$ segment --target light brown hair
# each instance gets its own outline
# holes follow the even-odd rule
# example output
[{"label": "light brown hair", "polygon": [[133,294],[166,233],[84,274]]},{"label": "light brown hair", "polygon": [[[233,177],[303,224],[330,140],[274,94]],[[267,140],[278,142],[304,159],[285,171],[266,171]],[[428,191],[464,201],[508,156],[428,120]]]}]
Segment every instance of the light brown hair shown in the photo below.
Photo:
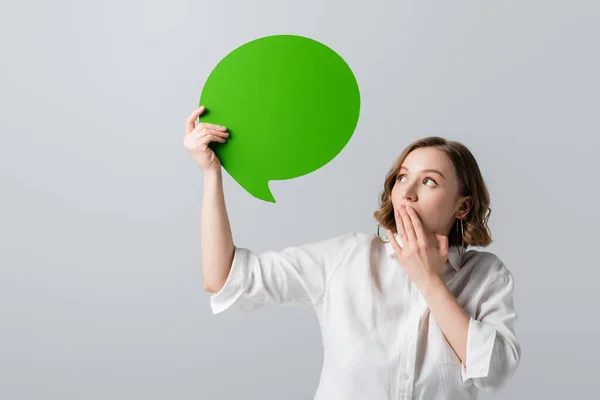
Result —
[{"label": "light brown hair", "polygon": [[460,222],[458,218],[449,233],[448,240],[448,247],[457,246],[463,243],[465,247],[472,246],[485,247],[492,243],[491,233],[488,226],[488,221],[491,211],[489,193],[477,163],[471,151],[461,143],[456,141],[450,141],[438,136],[431,136],[415,141],[404,149],[392,166],[385,178],[383,191],[380,196],[380,208],[373,213],[378,225],[377,237],[383,241],[379,235],[379,228],[390,229],[393,233],[397,232],[391,195],[399,170],[408,154],[416,149],[426,147],[434,147],[444,152],[449,158],[454,166],[459,183],[459,196],[472,196],[471,208],[463,221],[464,226],[462,242],[460,236]]}]

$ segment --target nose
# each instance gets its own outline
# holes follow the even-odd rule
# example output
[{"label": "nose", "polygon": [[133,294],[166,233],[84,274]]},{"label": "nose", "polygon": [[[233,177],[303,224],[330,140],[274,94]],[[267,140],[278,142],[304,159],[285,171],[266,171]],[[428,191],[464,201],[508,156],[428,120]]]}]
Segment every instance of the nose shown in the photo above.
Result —
[{"label": "nose", "polygon": [[405,200],[410,200],[411,202],[416,200],[416,196],[414,191],[409,187],[405,189],[404,189],[402,193],[402,199]]}]

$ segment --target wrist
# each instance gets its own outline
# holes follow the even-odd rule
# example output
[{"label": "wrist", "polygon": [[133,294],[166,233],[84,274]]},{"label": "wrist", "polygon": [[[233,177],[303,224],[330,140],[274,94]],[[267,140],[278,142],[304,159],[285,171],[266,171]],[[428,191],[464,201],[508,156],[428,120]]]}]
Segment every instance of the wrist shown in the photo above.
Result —
[{"label": "wrist", "polygon": [[218,166],[209,168],[203,171],[203,175],[205,180],[209,180],[220,179],[222,175],[221,172],[221,165],[219,164]]},{"label": "wrist", "polygon": [[422,280],[417,286],[420,292],[425,296],[430,293],[436,291],[445,286],[445,283],[440,275],[431,274]]}]

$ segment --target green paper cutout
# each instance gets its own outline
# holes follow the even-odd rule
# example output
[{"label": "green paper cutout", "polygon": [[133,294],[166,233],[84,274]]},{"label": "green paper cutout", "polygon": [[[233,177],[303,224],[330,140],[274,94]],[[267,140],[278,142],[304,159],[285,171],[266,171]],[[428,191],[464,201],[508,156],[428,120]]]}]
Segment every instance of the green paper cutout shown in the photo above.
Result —
[{"label": "green paper cutout", "polygon": [[202,92],[199,105],[203,105],[207,108],[199,118],[200,122],[207,122],[226,126],[230,134],[226,143],[211,142],[210,147],[220,160],[223,168],[244,188],[256,198],[275,203],[275,199],[268,188],[268,181],[296,178],[317,170],[337,156],[349,141],[358,123],[360,107],[360,93],[355,77],[347,63],[334,51],[321,43],[305,37],[293,35],[273,35],[253,40],[237,48],[221,60],[208,77]]}]

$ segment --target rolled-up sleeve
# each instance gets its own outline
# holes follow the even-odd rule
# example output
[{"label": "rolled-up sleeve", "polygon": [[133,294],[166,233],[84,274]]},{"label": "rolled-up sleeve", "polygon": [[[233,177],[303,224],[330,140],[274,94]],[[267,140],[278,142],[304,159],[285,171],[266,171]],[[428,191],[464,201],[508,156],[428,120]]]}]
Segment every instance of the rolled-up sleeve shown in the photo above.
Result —
[{"label": "rolled-up sleeve", "polygon": [[314,305],[323,295],[330,278],[356,239],[356,233],[348,233],[343,235],[298,246],[291,246],[279,251],[268,250],[260,253],[256,253],[247,248],[235,246],[234,256],[231,268],[223,287],[209,298],[213,314],[217,314],[238,303],[242,311],[253,310],[267,303],[283,305]]},{"label": "rolled-up sleeve", "polygon": [[476,317],[470,319],[467,341],[466,366],[462,364],[461,375],[464,386],[474,385],[480,389],[492,392],[496,391],[506,384],[516,371],[520,360],[521,348],[515,333],[515,323],[517,319],[513,298],[514,284],[513,275],[505,268],[492,282],[487,285],[480,300]]}]

